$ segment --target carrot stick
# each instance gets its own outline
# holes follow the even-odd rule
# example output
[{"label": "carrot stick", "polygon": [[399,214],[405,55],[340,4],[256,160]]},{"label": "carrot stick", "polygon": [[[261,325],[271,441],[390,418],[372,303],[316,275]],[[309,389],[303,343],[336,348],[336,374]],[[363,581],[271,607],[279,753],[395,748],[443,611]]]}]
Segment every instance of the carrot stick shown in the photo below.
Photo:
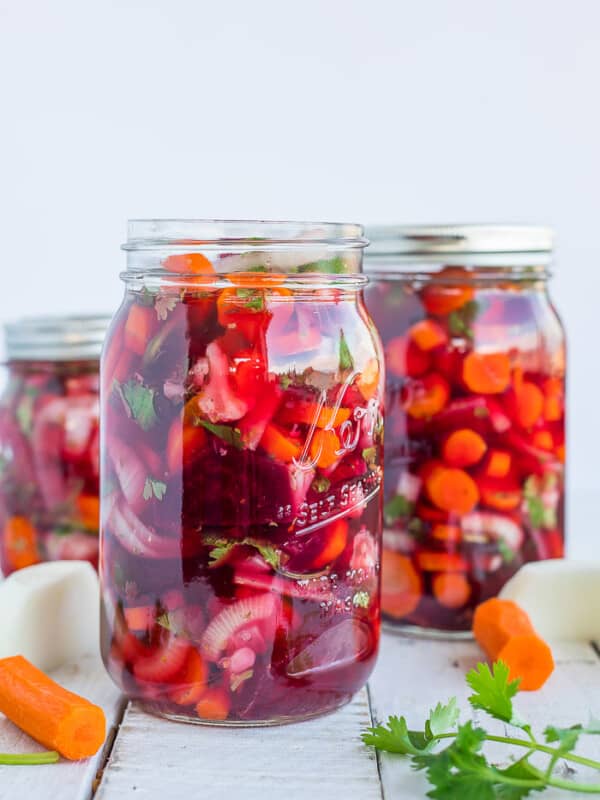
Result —
[{"label": "carrot stick", "polygon": [[491,661],[501,660],[509,666],[510,679],[521,678],[520,688],[524,690],[536,690],[543,685],[554,669],[554,662],[550,648],[536,633],[527,614],[513,601],[496,598],[492,598],[479,605],[475,611],[473,623],[473,632],[476,639]]},{"label": "carrot stick", "polygon": [[433,593],[438,602],[446,608],[455,609],[465,605],[469,598],[471,593],[471,587],[466,577],[462,573],[443,572],[435,575],[432,580]]},{"label": "carrot stick", "polygon": [[318,467],[322,469],[326,469],[332,466],[340,459],[339,451],[341,447],[340,440],[332,430],[317,430],[314,435],[310,449],[311,458],[315,460]]},{"label": "carrot stick", "polygon": [[287,437],[273,424],[268,424],[260,441],[260,446],[268,453],[278,460],[284,462],[291,462],[293,458],[299,457],[301,453],[301,447],[291,439]]},{"label": "carrot stick", "polygon": [[487,477],[494,478],[502,478],[507,476],[510,471],[512,463],[512,458],[510,452],[499,450],[491,450],[488,455],[484,468],[484,473]]},{"label": "carrot stick", "polygon": [[410,338],[422,351],[427,352],[446,344],[448,340],[448,336],[446,332],[439,323],[429,319],[425,319],[413,325],[409,332]]},{"label": "carrot stick", "polygon": [[479,462],[487,450],[487,446],[482,436],[470,429],[466,428],[454,431],[450,434],[445,441],[442,448],[442,455],[446,463],[452,467],[464,467],[471,466]]},{"label": "carrot stick", "polygon": [[171,690],[169,694],[170,699],[177,704],[183,706],[196,704],[205,692],[208,675],[208,667],[200,654],[195,648],[190,651],[182,671],[173,681],[178,686]]},{"label": "carrot stick", "polygon": [[463,380],[468,389],[473,392],[483,394],[496,394],[504,392],[510,384],[510,361],[508,355],[501,353],[484,354],[472,352],[465,357],[463,364]]},{"label": "carrot stick", "polygon": [[516,418],[521,427],[528,429],[534,425],[542,415],[544,410],[544,395],[537,385],[528,381],[524,381],[520,387],[515,389],[515,394]]},{"label": "carrot stick", "polygon": [[415,568],[410,558],[391,550],[385,550],[382,561],[382,589],[381,602],[382,610],[390,616],[399,619],[413,612],[417,607],[421,599],[423,589],[421,576]]},{"label": "carrot stick", "polygon": [[438,468],[426,479],[426,489],[434,505],[445,511],[461,515],[466,514],[473,510],[479,501],[479,491],[475,482],[464,470],[452,468]]},{"label": "carrot stick", "polygon": [[76,760],[93,756],[103,744],[106,734],[106,723],[103,709],[61,687],[21,656],[0,659],[0,710],[17,726],[47,748],[57,751],[67,759]]},{"label": "carrot stick", "polygon": [[196,706],[196,712],[200,718],[209,720],[222,721],[228,718],[231,703],[228,695],[225,690],[218,688],[207,689]]},{"label": "carrot stick", "polygon": [[361,373],[357,379],[356,385],[365,400],[370,400],[376,394],[380,381],[380,372],[378,359],[374,358],[370,358],[366,363]]},{"label": "carrot stick", "polygon": [[468,285],[472,278],[463,267],[445,267],[423,288],[422,298],[428,313],[441,316],[446,315],[462,307],[474,297],[474,288]]},{"label": "carrot stick", "polygon": [[16,570],[36,564],[41,560],[40,554],[38,549],[37,534],[36,530],[32,524],[25,516],[13,516],[7,520],[4,530],[4,544],[6,559],[10,568]]},{"label": "carrot stick", "polygon": [[311,562],[311,566],[316,569],[324,567],[330,564],[341,555],[346,547],[348,535],[348,525],[345,520],[341,519],[330,524],[324,534],[324,540],[322,548],[317,554]]},{"label": "carrot stick", "polygon": [[314,424],[321,429],[327,426],[335,429],[349,418],[352,411],[348,408],[342,407],[336,410],[330,406],[319,407],[317,403],[305,400],[284,400],[277,414],[277,421],[284,425],[291,425],[295,423]]},{"label": "carrot stick", "polygon": [[135,304],[131,306],[125,325],[124,338],[126,347],[132,352],[140,356],[144,355],[146,348],[151,337],[152,324],[155,313],[153,308]]}]

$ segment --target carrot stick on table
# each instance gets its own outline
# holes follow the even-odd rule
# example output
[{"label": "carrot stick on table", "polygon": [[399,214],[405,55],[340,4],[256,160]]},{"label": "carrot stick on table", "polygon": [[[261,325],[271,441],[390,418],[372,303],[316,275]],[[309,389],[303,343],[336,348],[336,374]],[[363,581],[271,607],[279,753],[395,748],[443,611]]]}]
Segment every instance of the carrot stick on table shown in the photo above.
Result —
[{"label": "carrot stick on table", "polygon": [[63,688],[21,656],[0,659],[0,711],[17,726],[44,746],[57,751],[67,759],[77,760],[93,756],[103,744],[106,734],[106,723],[103,709]]},{"label": "carrot stick on table", "polygon": [[515,602],[498,598],[492,598],[479,605],[474,613],[473,628],[474,636],[491,661],[502,660],[509,668],[509,676],[511,680],[517,678],[521,679],[520,690],[537,690],[544,684],[554,669],[554,663],[552,653],[548,645],[536,633],[527,614]]}]

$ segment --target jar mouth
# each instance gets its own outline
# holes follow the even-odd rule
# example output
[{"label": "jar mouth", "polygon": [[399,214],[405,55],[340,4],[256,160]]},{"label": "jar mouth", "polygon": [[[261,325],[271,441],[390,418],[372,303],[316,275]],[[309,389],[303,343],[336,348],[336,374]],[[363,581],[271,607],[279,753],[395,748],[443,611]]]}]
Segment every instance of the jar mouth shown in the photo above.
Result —
[{"label": "jar mouth", "polygon": [[[474,265],[504,267],[548,264],[551,260],[555,235],[551,228],[540,226],[497,224],[465,224],[461,225],[415,225],[411,226],[391,225],[367,226],[366,232],[371,244],[368,253],[369,262],[395,257],[397,261],[423,263],[437,260],[449,265]],[[369,271],[378,269],[374,265]]]},{"label": "jar mouth", "polygon": [[316,273],[299,274],[293,273],[279,275],[266,273],[238,272],[230,278],[224,275],[204,276],[176,275],[164,270],[151,270],[147,272],[129,271],[122,272],[120,278],[132,289],[142,289],[146,291],[157,291],[189,289],[201,292],[208,292],[226,289],[276,291],[282,289],[287,289],[297,293],[331,289],[346,291],[362,291],[369,281],[367,276],[361,273],[338,274]]},{"label": "jar mouth", "polygon": [[364,236],[362,226],[354,223],[290,221],[197,219],[136,219],[128,221],[128,238],[122,249],[129,251],[166,249],[176,252],[193,252],[199,248],[210,252],[227,250],[234,253],[252,251],[278,250],[292,248],[309,248],[317,245],[335,250],[352,249],[362,249],[369,243]]},{"label": "jar mouth", "polygon": [[99,360],[105,336],[112,317],[106,315],[46,316],[26,317],[4,325],[5,342],[5,358],[9,361],[72,361]]}]

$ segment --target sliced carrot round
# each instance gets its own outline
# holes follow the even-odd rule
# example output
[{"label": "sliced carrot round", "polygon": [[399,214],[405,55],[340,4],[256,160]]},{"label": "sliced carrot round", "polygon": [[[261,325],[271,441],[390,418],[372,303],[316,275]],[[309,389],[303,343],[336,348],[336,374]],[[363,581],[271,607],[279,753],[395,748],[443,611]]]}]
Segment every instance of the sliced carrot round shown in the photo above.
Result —
[{"label": "sliced carrot round", "polygon": [[442,523],[437,523],[433,525],[431,534],[434,539],[449,543],[457,543],[461,541],[462,537],[462,530],[459,526]]},{"label": "sliced carrot round", "polygon": [[442,453],[444,460],[449,466],[456,467],[462,467],[471,466],[479,462],[484,455],[487,449],[486,443],[482,436],[476,432],[468,428],[464,428],[452,432],[446,439],[442,448]]},{"label": "sliced carrot round", "polygon": [[433,320],[425,319],[414,324],[409,331],[410,338],[422,352],[428,352],[444,345],[448,342],[448,336],[444,328],[438,323]]},{"label": "sliced carrot round", "polygon": [[323,533],[324,541],[322,549],[312,561],[312,567],[317,569],[329,565],[339,557],[346,547],[348,536],[348,524],[346,520],[340,519],[330,524]]},{"label": "sliced carrot round", "polygon": [[437,274],[423,290],[422,299],[428,313],[440,316],[446,315],[462,307],[474,297],[474,288],[468,285],[470,278],[469,273],[463,267],[446,267]]},{"label": "sliced carrot round", "polygon": [[168,256],[163,262],[163,266],[167,271],[179,274],[200,275],[214,275],[215,271],[213,266],[209,259],[200,253],[188,253]]},{"label": "sliced carrot round", "polygon": [[437,507],[447,512],[462,515],[466,514],[473,510],[479,501],[479,491],[477,485],[471,476],[463,470],[452,468],[442,468],[433,472],[426,481],[426,487],[430,498]]},{"label": "sliced carrot round", "polygon": [[426,572],[466,572],[469,566],[468,561],[459,554],[439,551],[424,551],[417,552],[416,559],[418,567]]},{"label": "sliced carrot round", "polygon": [[416,419],[425,419],[433,416],[443,410],[447,404],[450,396],[450,388],[448,382],[440,375],[436,373],[431,373],[422,378],[411,382],[407,397],[406,410],[409,416]]},{"label": "sliced carrot round", "polygon": [[518,484],[514,480],[506,479],[484,479],[478,480],[478,485],[481,502],[488,507],[500,511],[510,511],[519,507],[522,499],[522,493]]},{"label": "sliced carrot round", "polygon": [[443,572],[433,576],[432,581],[432,585],[433,593],[437,601],[446,608],[455,609],[465,605],[469,599],[471,594],[471,585],[463,573],[447,573]]},{"label": "sliced carrot round", "polygon": [[544,395],[537,385],[529,381],[524,381],[520,387],[515,390],[515,394],[516,414],[518,423],[524,428],[530,428],[539,420],[543,413],[544,409]]},{"label": "sliced carrot round", "polygon": [[510,386],[510,360],[507,354],[500,353],[483,354],[471,351],[465,358],[463,362],[463,381],[470,391],[481,394],[498,394],[503,392]]},{"label": "sliced carrot round", "polygon": [[189,653],[185,664],[181,671],[172,681],[175,686],[169,693],[169,698],[175,703],[183,706],[192,705],[200,700],[206,689],[206,683],[208,676],[208,667],[200,654],[196,649],[192,649]]},{"label": "sliced carrot round", "polygon": [[201,719],[218,721],[222,721],[228,718],[231,703],[229,696],[225,690],[221,688],[212,688],[206,690],[196,705],[196,712]]},{"label": "sliced carrot round", "polygon": [[287,463],[300,456],[301,452],[301,448],[297,443],[287,436],[275,425],[269,423],[266,427],[263,435],[260,441],[260,445],[263,449],[277,460]]},{"label": "sliced carrot round", "polygon": [[410,558],[394,551],[385,550],[382,560],[382,591],[381,600],[382,610],[390,616],[399,619],[413,612],[419,604],[423,589],[421,576],[415,568]]}]

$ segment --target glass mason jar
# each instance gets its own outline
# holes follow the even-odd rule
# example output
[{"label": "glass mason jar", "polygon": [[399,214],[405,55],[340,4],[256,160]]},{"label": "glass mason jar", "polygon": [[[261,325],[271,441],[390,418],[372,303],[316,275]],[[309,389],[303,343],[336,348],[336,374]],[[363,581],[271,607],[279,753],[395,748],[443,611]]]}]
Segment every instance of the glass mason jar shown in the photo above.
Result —
[{"label": "glass mason jar", "polygon": [[564,533],[565,391],[565,335],[547,290],[553,236],[548,229],[500,226],[439,226],[433,227],[378,227],[366,232],[372,243],[365,266],[370,278],[365,300],[383,339],[387,372],[386,403],[384,538],[382,609],[385,622],[431,632],[469,632],[475,606],[496,593],[524,562],[563,557]]},{"label": "glass mason jar", "polygon": [[0,396],[0,566],[4,574],[45,560],[72,559],[88,560],[96,567],[98,558],[99,480],[99,357],[109,319],[101,316],[27,318],[5,326],[5,352],[3,390]]},{"label": "glass mason jar", "polygon": [[110,328],[102,362],[102,445],[101,578],[103,605],[102,650],[109,673],[122,689],[158,715],[190,722],[257,725],[305,719],[341,706],[364,684],[375,662],[379,637],[379,563],[381,519],[383,369],[379,339],[363,305],[362,229],[354,225],[200,221],[133,221],[129,228],[125,299]]}]

